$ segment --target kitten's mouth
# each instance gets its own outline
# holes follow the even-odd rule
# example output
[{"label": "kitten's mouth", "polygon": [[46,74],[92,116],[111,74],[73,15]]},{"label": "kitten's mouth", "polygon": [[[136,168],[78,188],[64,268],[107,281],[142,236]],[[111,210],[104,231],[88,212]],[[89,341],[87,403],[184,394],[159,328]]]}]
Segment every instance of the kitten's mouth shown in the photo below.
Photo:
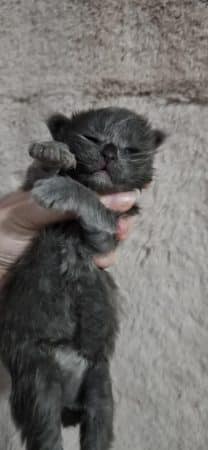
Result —
[{"label": "kitten's mouth", "polygon": [[98,174],[102,176],[102,175],[105,176],[109,176],[109,175],[106,169],[103,168],[103,169],[98,170],[93,173],[93,175],[96,174]]},{"label": "kitten's mouth", "polygon": [[101,180],[99,181],[101,182],[106,182],[107,180],[108,184],[111,180],[111,178],[107,170],[106,169],[103,169],[96,171],[91,175],[91,179]]},{"label": "kitten's mouth", "polygon": [[102,194],[114,192],[116,187],[118,187],[116,182],[115,184],[114,176],[111,170],[111,167],[107,167],[109,166],[105,164],[100,164],[100,167],[90,171],[90,173],[79,173],[79,180],[84,184],[99,193]]},{"label": "kitten's mouth", "polygon": [[88,178],[87,184],[98,192],[103,193],[110,191],[113,187],[113,183],[110,175],[107,170],[103,168],[103,169],[98,170],[91,174]]}]

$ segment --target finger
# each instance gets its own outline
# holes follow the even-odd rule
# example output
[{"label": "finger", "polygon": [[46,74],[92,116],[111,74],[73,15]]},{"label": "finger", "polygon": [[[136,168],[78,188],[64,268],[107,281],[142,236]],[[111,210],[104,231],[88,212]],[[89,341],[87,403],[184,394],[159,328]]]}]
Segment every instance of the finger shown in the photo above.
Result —
[{"label": "finger", "polygon": [[7,194],[3,197],[0,200],[0,209],[10,207],[22,201],[25,197],[25,192],[21,190],[16,190],[18,191],[11,192]]},{"label": "finger", "polygon": [[105,255],[99,256],[94,257],[94,261],[96,265],[100,268],[104,269],[107,268],[115,263],[116,259],[116,252],[111,252]]},{"label": "finger", "polygon": [[47,209],[39,205],[31,195],[22,207],[22,214],[24,218],[27,222],[28,228],[34,228],[38,230],[45,226],[52,224],[58,223],[62,221],[71,220],[75,218],[75,214],[68,212],[61,212],[54,210]]},{"label": "finger", "polygon": [[133,229],[136,223],[136,221],[135,217],[128,217],[126,218],[121,218],[118,220],[117,229],[117,236],[118,240],[125,240]]},{"label": "finger", "polygon": [[140,195],[139,191],[135,190],[133,191],[119,193],[108,195],[101,196],[100,200],[106,207],[115,211],[124,212],[128,211],[136,202],[137,204]]},{"label": "finger", "polygon": [[1,222],[5,224],[8,232],[12,232],[14,234],[21,235],[28,239],[28,236],[31,235],[47,225],[58,223],[64,220],[72,220],[75,216],[67,212],[61,213],[57,211],[44,208],[39,205],[32,196],[30,192],[20,192],[12,194],[5,199],[3,203],[0,202],[0,212]]}]

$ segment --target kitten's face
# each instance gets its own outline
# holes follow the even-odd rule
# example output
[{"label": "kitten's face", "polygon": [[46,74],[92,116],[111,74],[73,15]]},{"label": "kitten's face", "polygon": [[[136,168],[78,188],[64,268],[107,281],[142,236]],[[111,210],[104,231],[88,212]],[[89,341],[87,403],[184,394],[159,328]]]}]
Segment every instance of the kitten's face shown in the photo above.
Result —
[{"label": "kitten's face", "polygon": [[156,149],[164,141],[164,134],[158,130],[153,130],[144,118],[128,110],[119,108],[103,108],[105,109],[92,110],[78,114],[69,119],[61,115],[56,115],[51,117],[48,122],[48,126],[54,139],[68,144],[70,151],[75,154],[77,162],[77,167],[74,176],[79,181],[100,193],[126,191],[135,188],[141,189],[152,180],[153,166],[153,161]]}]

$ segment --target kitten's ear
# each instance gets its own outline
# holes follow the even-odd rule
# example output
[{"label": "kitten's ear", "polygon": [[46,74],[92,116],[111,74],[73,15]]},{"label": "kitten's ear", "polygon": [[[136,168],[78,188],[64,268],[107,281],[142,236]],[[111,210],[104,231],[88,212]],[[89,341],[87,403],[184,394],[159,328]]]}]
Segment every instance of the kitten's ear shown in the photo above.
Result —
[{"label": "kitten's ear", "polygon": [[154,147],[155,149],[159,147],[165,140],[167,136],[164,132],[158,129],[153,129],[153,137]]},{"label": "kitten's ear", "polygon": [[54,139],[58,141],[64,141],[64,137],[67,129],[69,128],[70,120],[65,116],[61,114],[57,113],[49,117],[46,123],[51,134]]}]

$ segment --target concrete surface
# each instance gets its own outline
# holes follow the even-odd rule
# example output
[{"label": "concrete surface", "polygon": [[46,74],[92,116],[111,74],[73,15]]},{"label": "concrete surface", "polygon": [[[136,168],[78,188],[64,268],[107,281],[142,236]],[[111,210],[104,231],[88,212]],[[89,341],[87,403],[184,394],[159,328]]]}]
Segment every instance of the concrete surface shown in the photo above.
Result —
[{"label": "concrete surface", "polygon": [[[51,111],[70,112],[75,109],[104,105],[118,105],[127,106],[147,115],[154,125],[163,127],[171,136],[157,157],[155,181],[149,191],[142,196],[143,210],[134,234],[120,251],[118,263],[113,270],[120,285],[126,294],[123,303],[122,327],[112,368],[116,406],[116,431],[115,450],[208,450],[208,342],[207,263],[208,241],[207,236],[208,92],[207,74],[208,70],[207,40],[208,36],[208,6],[205,0],[129,0],[111,1],[1,0],[0,35],[0,178],[0,195],[17,187],[28,161],[26,153],[29,140],[47,138],[48,133],[42,119]],[[2,371],[0,398],[0,450],[20,450],[18,436],[10,420],[8,407],[9,383],[7,376]],[[77,430],[64,433],[65,450],[78,449]]]}]

